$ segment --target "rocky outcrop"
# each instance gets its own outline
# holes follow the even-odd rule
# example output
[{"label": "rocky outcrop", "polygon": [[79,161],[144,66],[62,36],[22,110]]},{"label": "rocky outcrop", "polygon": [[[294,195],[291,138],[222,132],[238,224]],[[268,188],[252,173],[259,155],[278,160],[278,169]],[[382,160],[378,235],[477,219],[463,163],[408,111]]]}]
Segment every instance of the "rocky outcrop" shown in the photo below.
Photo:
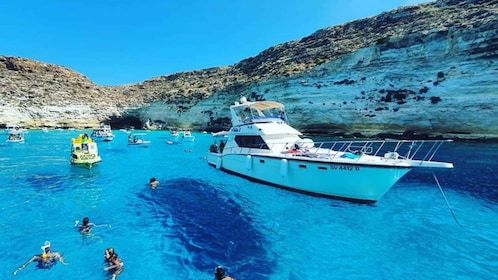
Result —
[{"label": "rocky outcrop", "polygon": [[305,38],[271,47],[258,55],[231,66],[185,72],[153,78],[138,84],[115,87],[97,86],[80,74],[62,67],[20,58],[0,57],[0,95],[0,123],[20,122],[28,126],[53,126],[57,124],[80,127],[92,126],[108,118],[117,124],[128,118],[144,120],[149,118],[169,126],[216,130],[229,126],[228,107],[242,95],[254,100],[278,100],[286,105],[292,124],[306,133],[331,135],[401,137],[448,137],[470,139],[498,139],[498,84],[498,0],[441,0],[436,2],[400,8],[377,16],[323,29]]}]

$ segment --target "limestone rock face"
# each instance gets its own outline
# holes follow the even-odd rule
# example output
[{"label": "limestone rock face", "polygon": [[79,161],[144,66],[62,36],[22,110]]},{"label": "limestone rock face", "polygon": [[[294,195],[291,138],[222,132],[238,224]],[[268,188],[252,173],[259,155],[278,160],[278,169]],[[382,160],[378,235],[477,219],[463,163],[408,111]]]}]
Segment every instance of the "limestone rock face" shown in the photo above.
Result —
[{"label": "limestone rock face", "polygon": [[469,139],[498,139],[498,9],[498,0],[443,0],[436,2],[400,8],[377,16],[323,29],[300,40],[280,44],[231,66],[179,73],[153,78],[138,84],[115,87],[97,86],[82,75],[62,67],[20,58],[0,57],[0,123],[21,123],[27,126],[53,126],[64,122],[67,126],[90,127],[105,119],[116,120],[132,116],[143,121],[149,119],[175,127],[188,127],[206,130],[218,130],[230,125],[228,107],[244,95],[250,100],[276,100],[286,105],[291,124],[306,133],[315,134],[365,136],[451,137]]}]

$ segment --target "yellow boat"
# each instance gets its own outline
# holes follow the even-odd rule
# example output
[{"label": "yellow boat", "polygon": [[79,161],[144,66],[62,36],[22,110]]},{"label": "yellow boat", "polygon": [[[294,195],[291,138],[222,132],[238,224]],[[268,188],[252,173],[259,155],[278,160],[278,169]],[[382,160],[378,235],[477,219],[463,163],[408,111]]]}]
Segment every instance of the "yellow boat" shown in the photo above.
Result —
[{"label": "yellow boat", "polygon": [[71,154],[70,161],[71,165],[86,167],[86,168],[91,169],[93,166],[102,161],[98,151],[97,143],[92,140],[87,134],[79,134],[77,138],[72,138],[71,141],[72,146],[71,147]]}]

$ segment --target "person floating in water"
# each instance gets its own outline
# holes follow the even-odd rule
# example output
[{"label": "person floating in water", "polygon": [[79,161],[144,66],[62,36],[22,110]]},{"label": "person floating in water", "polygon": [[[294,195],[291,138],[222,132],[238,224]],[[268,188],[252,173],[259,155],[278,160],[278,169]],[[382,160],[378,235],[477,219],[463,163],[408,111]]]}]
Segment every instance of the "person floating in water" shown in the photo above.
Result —
[{"label": "person floating in water", "polygon": [[224,268],[221,266],[216,267],[214,274],[216,280],[236,280],[236,279],[229,276],[225,274]]},{"label": "person floating in water", "polygon": [[123,271],[124,263],[121,259],[119,259],[117,254],[114,249],[114,248],[110,247],[105,250],[104,257],[106,262],[108,266],[103,269],[106,271],[108,271],[112,273],[112,275],[111,280],[112,280],[116,279],[117,275],[118,275]]},{"label": "person floating in water", "polygon": [[79,232],[83,234],[84,233],[90,233],[92,228],[92,227],[96,227],[97,225],[93,223],[90,223],[89,219],[88,217],[84,217],[81,224],[80,225],[78,220],[75,221],[74,227],[78,227]]},{"label": "person floating in water", "polygon": [[159,183],[159,182],[155,177],[151,177],[153,178],[150,178],[149,183],[150,187],[153,189],[155,189]]},{"label": "person floating in water", "polygon": [[44,245],[41,248],[43,252],[44,253],[35,255],[30,259],[18,268],[13,272],[13,275],[15,275],[29,264],[32,262],[38,262],[37,268],[41,268],[46,268],[44,269],[50,268],[58,261],[64,265],[68,265],[68,263],[64,262],[64,260],[60,253],[56,252],[51,252],[50,248],[51,244],[49,241],[45,241]]}]

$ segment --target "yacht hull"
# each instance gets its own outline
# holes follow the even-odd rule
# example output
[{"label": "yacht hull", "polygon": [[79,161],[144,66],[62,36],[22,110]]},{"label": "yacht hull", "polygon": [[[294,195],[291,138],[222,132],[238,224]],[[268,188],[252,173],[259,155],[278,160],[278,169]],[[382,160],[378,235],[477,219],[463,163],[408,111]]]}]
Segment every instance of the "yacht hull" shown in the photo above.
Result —
[{"label": "yacht hull", "polygon": [[71,165],[78,167],[81,167],[89,169],[93,168],[96,165],[102,161],[95,161],[93,162],[71,162]]},{"label": "yacht hull", "polygon": [[255,181],[295,191],[316,195],[373,203],[380,199],[398,180],[411,170],[410,168],[389,166],[376,166],[329,162],[325,161],[317,161],[279,157],[251,155],[209,153],[207,159],[209,164],[223,171]]}]

